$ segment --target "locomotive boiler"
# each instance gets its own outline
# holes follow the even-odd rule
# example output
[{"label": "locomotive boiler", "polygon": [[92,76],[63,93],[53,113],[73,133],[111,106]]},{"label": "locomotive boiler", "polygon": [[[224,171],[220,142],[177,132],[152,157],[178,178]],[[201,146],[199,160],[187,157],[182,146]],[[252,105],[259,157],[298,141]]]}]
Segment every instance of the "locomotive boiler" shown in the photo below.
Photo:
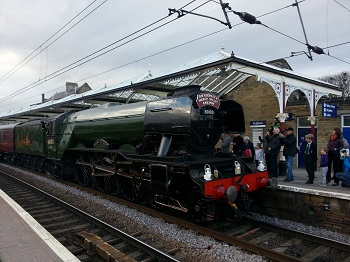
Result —
[{"label": "locomotive boiler", "polygon": [[[220,101],[215,94],[202,92],[199,86],[188,86],[177,90],[169,97],[156,101],[125,104],[108,104],[98,107],[76,112],[70,112],[50,117],[14,124],[7,128],[0,126],[0,146],[2,157],[15,163],[45,172],[48,174],[63,178],[73,179],[83,186],[94,186],[107,193],[118,193],[131,201],[148,202],[155,209],[172,208],[189,213],[197,223],[222,217],[235,221],[240,218],[240,208],[248,209],[250,201],[248,196],[249,192],[259,190],[270,185],[275,186],[275,181],[269,181],[266,171],[260,172],[256,170],[255,165],[244,158],[232,155],[224,155],[215,153],[214,147],[223,131],[244,133],[244,117],[241,105],[233,101]],[[14,134],[13,143],[1,140],[4,132]]]}]

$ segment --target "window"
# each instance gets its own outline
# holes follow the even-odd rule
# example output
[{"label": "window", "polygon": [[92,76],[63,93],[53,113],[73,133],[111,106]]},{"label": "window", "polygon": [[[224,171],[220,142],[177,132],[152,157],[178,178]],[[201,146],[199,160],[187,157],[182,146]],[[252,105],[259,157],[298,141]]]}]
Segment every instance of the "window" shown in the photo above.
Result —
[{"label": "window", "polygon": [[344,115],[343,118],[343,127],[350,127],[350,115]]},{"label": "window", "polygon": [[[311,123],[308,119],[307,121],[308,117],[299,117],[297,118],[298,120],[298,127],[310,127],[311,125]],[[317,119],[316,122],[315,126],[317,126]]]}]

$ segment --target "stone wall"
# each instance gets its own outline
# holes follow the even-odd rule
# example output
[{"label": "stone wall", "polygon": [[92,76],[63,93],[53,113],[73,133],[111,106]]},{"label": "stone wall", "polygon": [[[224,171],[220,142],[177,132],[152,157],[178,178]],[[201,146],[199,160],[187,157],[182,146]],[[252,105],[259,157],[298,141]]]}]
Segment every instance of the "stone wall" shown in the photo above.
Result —
[{"label": "stone wall", "polygon": [[293,221],[305,224],[319,227],[346,234],[350,234],[350,229],[349,225],[350,221],[350,215],[349,200],[323,196],[280,190],[273,191],[267,190],[259,193],[259,198],[252,202],[251,211],[270,216]]}]

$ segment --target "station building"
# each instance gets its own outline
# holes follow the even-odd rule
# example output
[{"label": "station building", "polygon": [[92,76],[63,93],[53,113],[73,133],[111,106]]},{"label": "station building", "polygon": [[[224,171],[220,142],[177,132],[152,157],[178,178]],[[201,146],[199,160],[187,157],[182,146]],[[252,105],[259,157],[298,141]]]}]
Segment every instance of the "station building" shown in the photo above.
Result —
[{"label": "station building", "polygon": [[[32,106],[0,114],[0,123],[3,124],[65,112],[69,110],[76,110],[93,107],[105,103],[128,103],[158,99],[166,96],[177,88],[187,85],[202,85],[202,90],[215,93],[223,100],[233,100],[241,104],[244,110],[245,118],[245,134],[255,144],[259,142],[258,137],[264,135],[276,117],[280,120],[282,132],[286,127],[294,127],[301,153],[303,150],[303,142],[306,134],[313,133],[319,149],[326,147],[332,128],[339,127],[343,132],[345,137],[350,141],[350,104],[347,98],[341,97],[342,92],[337,86],[293,72],[287,62],[283,59],[262,63],[238,57],[223,50],[212,53],[157,75],[149,72],[143,76],[109,87],[105,86],[93,90],[86,83],[81,87],[73,83],[69,85],[74,87],[54,98]],[[304,154],[299,153],[295,160],[295,166],[304,167]]]},{"label": "station building", "polygon": [[[241,104],[244,110],[246,123],[245,129],[246,131],[245,135],[249,136],[254,145],[259,142],[258,136],[264,136],[279,113],[278,99],[272,87],[268,83],[257,81],[256,77],[252,76],[239,85],[224,97],[224,99],[231,99],[236,101]],[[331,132],[335,127],[339,127],[342,131],[345,138],[350,142],[350,107],[349,98],[340,97],[338,98],[331,98],[325,97],[320,99],[315,107],[315,122],[314,129],[315,141],[319,149],[327,147],[327,145]],[[291,95],[286,104],[285,112],[289,115],[284,124],[285,128],[289,127],[293,127],[297,139],[300,152],[295,159],[294,165],[298,167],[304,167],[304,154],[302,154],[305,145],[303,145],[305,135],[312,132],[311,128],[310,113],[310,105],[304,94],[297,91]],[[327,110],[330,105],[332,112],[323,112]],[[322,108],[327,105],[327,108]]]}]

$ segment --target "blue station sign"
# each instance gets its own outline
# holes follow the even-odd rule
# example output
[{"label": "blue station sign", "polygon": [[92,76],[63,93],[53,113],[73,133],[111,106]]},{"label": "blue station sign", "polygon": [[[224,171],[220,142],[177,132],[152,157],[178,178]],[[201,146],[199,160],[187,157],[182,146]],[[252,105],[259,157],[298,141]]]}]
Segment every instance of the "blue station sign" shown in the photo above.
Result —
[{"label": "blue station sign", "polygon": [[322,116],[328,118],[336,118],[337,116],[337,106],[333,104],[323,103],[322,104]]},{"label": "blue station sign", "polygon": [[266,121],[250,121],[250,127],[266,127]]}]

